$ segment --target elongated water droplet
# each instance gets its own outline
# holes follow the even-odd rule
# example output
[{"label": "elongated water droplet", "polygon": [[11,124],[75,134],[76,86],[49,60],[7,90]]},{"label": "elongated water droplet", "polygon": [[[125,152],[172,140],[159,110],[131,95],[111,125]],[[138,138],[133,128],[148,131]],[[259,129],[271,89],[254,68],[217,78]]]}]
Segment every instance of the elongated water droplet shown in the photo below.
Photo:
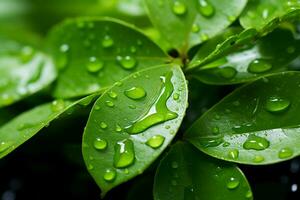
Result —
[{"label": "elongated water droplet", "polygon": [[231,190],[234,189],[236,189],[239,185],[240,184],[239,180],[233,177],[231,177],[227,183],[227,188]]},{"label": "elongated water droplet", "polygon": [[239,151],[237,149],[233,149],[228,152],[228,157],[232,159],[237,159],[239,155]]},{"label": "elongated water droplet", "polygon": [[106,129],[108,126],[105,122],[101,122],[100,125],[100,126],[102,129]]},{"label": "elongated water droplet", "polygon": [[215,9],[212,4],[207,1],[209,0],[199,0],[199,10],[202,16],[207,17],[212,17],[214,14],[215,13]]},{"label": "elongated water droplet", "polygon": [[179,15],[179,16],[183,15],[187,12],[187,8],[185,4],[183,2],[179,1],[175,1],[173,4],[172,11],[173,9],[174,14]]},{"label": "elongated water droplet", "polygon": [[105,35],[104,39],[102,41],[102,47],[104,48],[108,48],[113,46],[114,45],[114,41],[113,40],[109,35]]},{"label": "elongated water droplet", "polygon": [[106,101],[106,105],[109,107],[114,107],[115,106],[113,102],[111,101]]},{"label": "elongated water droplet", "polygon": [[270,112],[275,113],[283,112],[283,111],[287,110],[287,109],[290,105],[291,104],[289,100],[287,99],[275,96],[273,96],[268,98],[266,103],[265,105],[265,109]]},{"label": "elongated water droplet", "polygon": [[96,138],[93,145],[94,145],[94,148],[98,150],[103,150],[107,148],[107,141],[105,139],[97,138]]},{"label": "elongated water droplet", "polygon": [[263,73],[270,70],[272,68],[272,64],[267,61],[263,59],[256,59],[252,61],[249,65],[247,69],[248,72],[253,73]]},{"label": "elongated water droplet", "polygon": [[61,53],[57,59],[57,63],[58,69],[62,70],[63,69],[67,66],[68,62],[68,58],[67,54],[70,48],[68,44],[62,44],[59,49]]},{"label": "elongated water droplet", "polygon": [[124,56],[126,57],[118,56],[117,55],[117,60],[118,62],[121,66],[122,67],[125,69],[130,70],[136,67],[137,63],[137,60],[134,58],[130,56]]},{"label": "elongated water droplet", "polygon": [[104,64],[101,60],[100,62],[96,57],[91,57],[90,56],[89,61],[86,67],[88,72],[92,73],[96,73],[98,72],[102,69],[103,69]]},{"label": "elongated water droplet", "polygon": [[8,142],[0,142],[0,153],[4,152],[10,148],[12,144]]},{"label": "elongated water droplet", "polygon": [[139,87],[133,87],[129,89],[124,92],[124,93],[128,98],[136,100],[143,98],[146,96],[146,92],[143,88]]},{"label": "elongated water droplet", "polygon": [[115,149],[114,160],[114,166],[118,168],[123,168],[129,166],[134,163],[135,157],[134,145],[133,143],[130,139],[126,139],[124,140],[116,143],[116,144],[114,148]]},{"label": "elongated water droplet", "polygon": [[282,148],[278,153],[278,157],[281,159],[283,159],[291,157],[293,155],[293,151],[289,148]]},{"label": "elongated water droplet", "polygon": [[262,156],[258,155],[256,155],[253,160],[253,162],[258,163],[260,163],[264,161],[266,159]]},{"label": "elongated water droplet", "polygon": [[237,70],[235,68],[231,67],[222,67],[224,68],[220,68],[217,72],[220,76],[226,79],[231,79],[235,77],[237,73]]},{"label": "elongated water droplet", "polygon": [[164,143],[165,137],[161,135],[156,135],[154,136],[153,136],[149,139],[147,140],[146,144],[151,147],[155,149],[160,147]]},{"label": "elongated water droplet", "polygon": [[173,85],[171,81],[172,76],[172,72],[166,75],[161,77],[162,83],[162,87],[159,95],[157,99],[145,115],[138,119],[131,125],[125,128],[129,134],[136,134],[140,133],[153,126],[157,124],[163,123],[163,122],[174,119],[178,117],[177,113],[170,111],[167,106],[167,101],[171,95],[174,89]]},{"label": "elongated water droplet", "polygon": [[264,150],[268,148],[270,144],[268,140],[265,138],[259,136],[253,135],[249,135],[246,141],[244,142],[243,147],[244,149],[251,150],[249,149],[258,150]]},{"label": "elongated water droplet", "polygon": [[103,177],[105,181],[109,182],[113,181],[116,177],[116,175],[117,175],[115,170],[113,169],[106,169],[106,170]]},{"label": "elongated water droplet", "polygon": [[62,100],[56,100],[52,102],[51,106],[51,110],[54,112],[58,112],[64,109],[65,107],[65,102]]}]

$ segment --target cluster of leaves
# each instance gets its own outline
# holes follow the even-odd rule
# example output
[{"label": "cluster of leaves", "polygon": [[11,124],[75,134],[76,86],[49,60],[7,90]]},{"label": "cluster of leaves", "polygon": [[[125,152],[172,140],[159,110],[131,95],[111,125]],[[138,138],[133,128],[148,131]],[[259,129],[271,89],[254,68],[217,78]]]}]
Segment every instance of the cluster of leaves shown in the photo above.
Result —
[{"label": "cluster of leaves", "polygon": [[[234,162],[250,165],[262,165],[280,162],[290,159],[300,154],[299,120],[297,113],[299,109],[300,72],[296,71],[299,66],[300,41],[297,29],[297,19],[300,15],[300,2],[296,0],[283,1],[279,0],[234,0],[226,2],[219,0],[182,0],[164,1],[160,0],[130,1],[77,1],[73,2],[63,1],[53,2],[53,7],[46,7],[44,13],[64,12],[68,11],[71,15],[84,15],[83,8],[90,7],[91,15],[115,11],[114,16],[136,24],[144,28],[140,31],[134,26],[116,19],[104,17],[79,17],[66,20],[52,28],[44,39],[33,37],[26,32],[12,34],[10,25],[3,23],[0,36],[0,105],[1,109],[0,124],[0,158],[4,157],[28,140],[51,122],[65,113],[71,114],[75,112],[78,105],[92,105],[88,121],[82,138],[82,150],[87,169],[101,189],[103,197],[108,191],[142,173],[169,147],[157,167],[154,184],[154,199],[254,199],[250,187],[245,177]],[[184,118],[188,102],[188,85],[186,79],[196,79],[205,84],[220,85],[246,84],[235,90],[206,112],[186,130],[178,131]],[[51,95],[55,100],[35,107],[10,120],[9,106],[19,101],[41,92]],[[144,5],[155,28],[149,27]],[[62,3],[71,4],[68,10],[59,10]],[[14,24],[25,24],[17,18]],[[171,50],[173,57],[167,54],[165,50]],[[37,5],[44,6],[42,2],[37,1]],[[33,16],[41,14],[35,10]],[[40,29],[35,26],[32,30]],[[2,19],[6,17],[4,12]]]}]

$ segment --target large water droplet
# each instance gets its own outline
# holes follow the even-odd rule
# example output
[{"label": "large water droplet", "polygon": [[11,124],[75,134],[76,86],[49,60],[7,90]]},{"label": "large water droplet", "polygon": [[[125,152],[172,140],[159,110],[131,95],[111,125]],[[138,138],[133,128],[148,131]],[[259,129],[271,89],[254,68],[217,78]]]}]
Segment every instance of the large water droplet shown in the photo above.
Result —
[{"label": "large water droplet", "polygon": [[239,155],[239,151],[237,149],[233,149],[228,152],[228,157],[232,159],[237,159]]},{"label": "large water droplet", "polygon": [[92,73],[96,73],[100,71],[102,68],[103,70],[104,63],[96,58],[97,57],[91,57],[90,56],[89,61],[86,67],[88,71],[88,72]]},{"label": "large water droplet", "polygon": [[179,1],[175,1],[173,4],[172,11],[173,9],[174,14],[179,15],[179,16],[183,15],[187,12],[187,8],[185,4],[183,2]]},{"label": "large water droplet", "polygon": [[233,177],[231,177],[227,183],[227,188],[231,190],[234,189],[236,189],[239,185],[240,183],[238,179]]},{"label": "large water droplet", "polygon": [[164,143],[165,137],[161,135],[156,135],[154,136],[153,136],[149,139],[147,140],[146,144],[151,147],[155,149],[160,147]]},{"label": "large water droplet", "polygon": [[114,166],[118,168],[123,168],[129,166],[134,163],[135,157],[134,145],[132,141],[128,139],[126,139],[124,140],[116,143],[116,144],[114,148],[115,149],[114,160]]},{"label": "large water droplet", "polygon": [[109,182],[113,181],[116,177],[116,171],[113,169],[107,169],[105,172],[103,177],[105,181]]},{"label": "large water droplet", "polygon": [[268,148],[270,144],[268,140],[265,138],[258,136],[254,135],[251,134],[251,136],[250,134],[245,142],[244,141],[243,148],[249,150],[251,149],[256,150],[264,150]]},{"label": "large water droplet", "polygon": [[157,99],[145,115],[138,119],[131,125],[125,128],[129,134],[136,134],[140,133],[153,126],[160,123],[177,118],[178,117],[177,113],[175,113],[169,110],[166,104],[174,89],[173,85],[171,81],[172,76],[172,72],[166,75],[161,77],[162,83],[162,87],[159,95]]},{"label": "large water droplet", "polygon": [[124,92],[125,95],[129,98],[136,100],[140,99],[146,96],[146,92],[143,88],[139,87],[133,87],[129,89]]},{"label": "large water droplet", "polygon": [[278,153],[278,157],[281,159],[283,159],[291,157],[293,155],[293,151],[289,148],[282,148]]},{"label": "large water droplet", "polygon": [[265,107],[266,110],[273,113],[283,112],[283,111],[287,110],[287,109],[290,105],[290,101],[287,99],[275,96],[271,96],[273,97],[269,97],[266,102]]},{"label": "large water droplet", "polygon": [[114,41],[113,40],[109,35],[105,35],[104,39],[102,41],[102,47],[107,48],[112,47],[114,45]]},{"label": "large water droplet", "polygon": [[126,57],[118,56],[117,55],[117,60],[118,62],[121,66],[122,67],[125,69],[130,70],[136,67],[137,63],[137,60],[134,58],[130,56],[124,56]]},{"label": "large water droplet", "polygon": [[270,70],[272,68],[272,64],[267,61],[263,59],[256,59],[252,61],[249,65],[247,69],[248,72],[253,73],[263,73]]},{"label": "large water droplet", "polygon": [[93,144],[95,149],[99,150],[103,150],[107,148],[107,141],[105,139],[97,138],[94,140],[94,144]]},{"label": "large water droplet", "polygon": [[214,7],[213,6],[213,5],[206,0],[199,0],[199,10],[202,16],[207,17],[212,17],[214,15],[215,11]]},{"label": "large water droplet", "polygon": [[231,67],[222,67],[224,68],[220,68],[217,72],[220,76],[226,79],[231,79],[235,77],[237,73],[237,70],[235,68]]}]

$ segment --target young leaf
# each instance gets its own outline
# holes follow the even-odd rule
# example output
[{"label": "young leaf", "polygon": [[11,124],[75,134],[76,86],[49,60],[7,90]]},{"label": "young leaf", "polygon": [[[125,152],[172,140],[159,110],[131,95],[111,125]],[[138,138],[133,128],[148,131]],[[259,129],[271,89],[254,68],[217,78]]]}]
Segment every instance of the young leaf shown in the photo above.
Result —
[{"label": "young leaf", "polygon": [[78,104],[83,104],[85,105],[90,102],[100,94],[94,94],[89,96],[73,102],[70,101],[56,100],[51,103],[44,104],[22,114],[13,119],[9,122],[0,127],[0,159],[7,155],[36,134],[43,128],[48,126],[50,122],[54,120],[69,109],[73,107]]},{"label": "young leaf", "polygon": [[[295,38],[289,30],[277,29],[270,34],[256,41],[255,43],[241,46],[231,53],[201,68],[196,72],[193,72],[192,76],[205,83],[220,85],[241,83],[251,81],[268,74],[281,71],[286,71],[288,64],[299,56],[300,52],[300,40]],[[285,41],[281,39],[285,37]]]},{"label": "young leaf", "polygon": [[300,122],[298,115],[300,107],[299,101],[300,87],[300,72],[284,72],[265,77],[238,89],[226,97],[197,120],[187,132],[185,138],[203,152],[220,159],[228,160],[234,162],[256,165],[280,162],[294,157],[300,154],[300,147],[298,144],[300,140],[299,128]]},{"label": "young leaf", "polygon": [[164,159],[162,159],[156,173],[154,187],[154,200],[178,200],[201,199],[214,200],[249,199],[253,199],[251,189],[244,175],[235,165],[217,160],[209,157],[203,154],[189,144],[180,142],[174,145]]},{"label": "young leaf", "polygon": [[115,84],[97,100],[90,115],[83,137],[83,154],[86,165],[89,171],[99,186],[102,190],[102,195],[104,195],[112,188],[122,183],[143,172],[161,153],[173,139],[182,121],[187,105],[187,85],[183,74],[179,66],[175,65],[163,65],[138,72]]},{"label": "young leaf", "polygon": [[225,3],[224,1],[220,0],[176,0],[172,1],[150,0],[146,0],[146,4],[149,12],[150,17],[153,23],[161,32],[168,41],[176,48],[181,50],[184,54],[188,49],[190,47],[203,42],[219,33],[231,24],[239,16],[246,4],[248,0],[232,0]]},{"label": "young leaf", "polygon": [[74,20],[68,20],[54,28],[49,37],[50,42],[56,62],[57,67],[61,70],[58,79],[54,94],[57,97],[68,98],[93,93],[101,88],[108,87],[116,81],[121,79],[136,71],[152,66],[165,63],[169,58],[161,49],[145,36],[136,30],[131,26],[117,20],[107,19],[78,18]]},{"label": "young leaf", "polygon": [[0,108],[11,104],[31,94],[35,93],[49,85],[56,77],[56,73],[55,68],[51,59],[43,52],[32,46],[24,44],[20,42],[16,41],[10,39],[5,36],[0,36],[0,41],[1,45],[0,52],[0,72],[1,76],[0,81]]},{"label": "young leaf", "polygon": [[[240,22],[243,27],[246,28],[255,28],[258,30],[263,30],[269,23],[269,27],[272,23],[277,23],[290,17],[294,18],[298,18],[300,16],[299,14],[300,2],[296,0],[283,1],[281,0],[250,0],[240,18]],[[293,15],[295,16],[291,16],[291,14]]]}]

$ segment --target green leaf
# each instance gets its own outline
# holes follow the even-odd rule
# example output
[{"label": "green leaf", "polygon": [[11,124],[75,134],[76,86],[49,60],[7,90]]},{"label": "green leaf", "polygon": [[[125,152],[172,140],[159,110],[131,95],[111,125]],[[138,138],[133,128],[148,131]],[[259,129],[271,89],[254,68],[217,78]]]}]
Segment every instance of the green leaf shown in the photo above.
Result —
[{"label": "green leaf", "polygon": [[0,52],[0,72],[1,76],[0,81],[0,108],[11,104],[32,94],[37,92],[46,87],[56,78],[56,73],[55,68],[52,61],[48,55],[34,47],[14,40],[12,40],[5,36],[0,35],[0,41],[1,45]]},{"label": "green leaf", "polygon": [[176,48],[181,50],[184,54],[188,49],[190,47],[203,42],[219,33],[231,24],[239,16],[246,4],[248,0],[232,0],[225,3],[221,0],[176,0],[172,1],[150,0],[146,0],[146,5],[147,5],[150,17],[153,23],[162,33],[167,40]]},{"label": "green leaf", "polygon": [[156,173],[154,187],[154,200],[180,200],[199,199],[213,200],[248,199],[253,199],[251,189],[244,175],[235,165],[217,160],[204,155],[189,144],[180,142],[174,145],[164,159],[162,159]]},{"label": "green leaf", "polygon": [[160,48],[145,36],[136,30],[131,26],[117,20],[107,19],[78,18],[74,20],[68,20],[54,28],[50,36],[50,44],[52,44],[53,53],[55,58],[57,67],[61,70],[58,79],[54,94],[57,97],[67,98],[89,94],[106,87],[136,71],[164,63],[170,59]]},{"label": "green leaf", "polygon": [[[289,30],[281,29],[277,29],[270,34],[250,44],[240,46],[236,46],[235,51],[230,53],[227,55],[222,57],[217,60],[206,65],[195,71],[193,71],[192,76],[201,81],[208,84],[224,85],[229,84],[234,84],[252,81],[265,75],[268,74],[287,70],[287,65],[299,56],[300,52],[300,40],[295,38]],[[197,55],[203,56],[203,50]]]},{"label": "green leaf", "polygon": [[300,72],[284,72],[265,77],[238,89],[226,97],[213,107],[194,123],[185,135],[186,139],[202,151],[217,158],[239,163],[257,165],[275,163],[290,159],[300,154],[300,147],[298,144],[300,140],[299,128],[300,122],[298,117],[300,106],[299,102],[300,78]]},{"label": "green leaf", "polygon": [[83,137],[83,154],[86,165],[89,171],[101,189],[103,196],[112,188],[126,181],[143,172],[161,153],[168,145],[174,137],[183,119],[187,104],[187,85],[183,74],[179,66],[175,65],[163,65],[138,72],[117,83],[103,94],[96,102],[90,115]]},{"label": "green leaf", "polygon": [[266,25],[283,21],[287,18],[290,18],[292,13],[297,15],[292,17],[297,19],[299,16],[300,1],[296,0],[283,1],[281,0],[267,0],[269,1],[261,0],[250,0],[240,18],[240,22],[243,27],[246,28],[255,28],[258,30],[262,30],[264,29]]},{"label": "green leaf", "polygon": [[23,113],[2,126],[0,128],[0,159],[7,155],[36,134],[42,129],[50,125],[49,123],[58,118],[62,114],[71,108],[78,104],[86,105],[90,102],[95,98],[99,96],[99,94],[94,94],[76,101],[70,101],[56,100],[51,103],[44,104],[33,109]]}]

